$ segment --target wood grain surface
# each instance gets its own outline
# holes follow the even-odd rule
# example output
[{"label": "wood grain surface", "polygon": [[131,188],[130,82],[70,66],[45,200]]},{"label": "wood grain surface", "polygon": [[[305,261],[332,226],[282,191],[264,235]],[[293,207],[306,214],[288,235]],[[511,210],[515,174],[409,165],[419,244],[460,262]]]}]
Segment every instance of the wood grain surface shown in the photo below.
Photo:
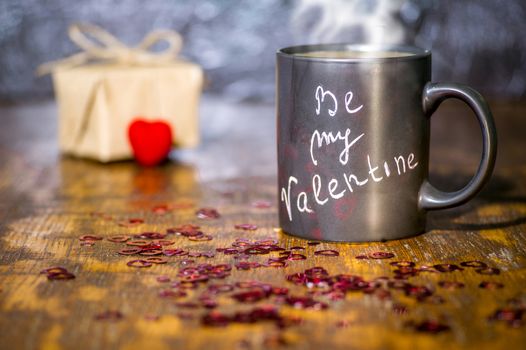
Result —
[{"label": "wood grain surface", "polygon": [[[55,106],[50,103],[0,107],[0,349],[194,349],[253,349],[274,348],[297,349],[458,349],[525,349],[526,325],[514,324],[488,319],[498,308],[523,307],[526,302],[526,102],[491,102],[500,136],[497,167],[490,183],[476,199],[458,208],[429,213],[427,232],[416,237],[383,243],[307,245],[307,241],[291,237],[277,230],[274,112],[272,105],[231,104],[208,98],[202,105],[203,144],[196,150],[175,152],[170,163],[146,170],[128,162],[107,165],[59,156],[56,145]],[[501,270],[499,275],[481,275],[472,268],[446,273],[422,273],[407,280],[414,285],[426,286],[437,296],[419,301],[398,290],[390,290],[391,298],[350,291],[343,300],[333,301],[323,295],[314,298],[328,304],[327,310],[300,310],[279,302],[278,296],[251,304],[234,302],[229,292],[213,298],[218,304],[216,310],[228,315],[260,305],[275,304],[282,316],[296,319],[299,323],[280,329],[273,322],[233,323],[224,327],[202,326],[202,316],[211,311],[205,308],[185,308],[176,302],[197,300],[210,284],[255,280],[290,289],[291,295],[306,295],[309,288],[288,283],[285,276],[321,265],[331,274],[354,274],[369,280],[382,276],[394,277],[391,261],[414,261],[417,266],[478,260]],[[126,245],[106,240],[107,236],[161,231],[184,224],[197,224],[214,239],[197,243],[180,236],[168,236],[177,248],[193,252],[205,252],[230,246],[235,239],[276,239],[281,247],[305,246],[306,260],[290,261],[287,268],[262,267],[246,271],[234,268],[225,279],[208,281],[182,298],[161,298],[158,293],[170,285],[156,280],[162,274],[176,281],[184,257],[168,257],[168,263],[141,269],[125,265],[132,258],[115,253]],[[432,182],[443,189],[457,189],[467,182],[476,168],[480,154],[480,131],[473,117],[464,105],[447,102],[433,118],[431,168]],[[39,271],[54,266],[63,266],[77,276],[73,280],[50,281]],[[436,334],[416,330],[413,324],[432,319],[450,327]],[[218,252],[213,258],[195,257],[195,263],[237,264],[235,257]],[[218,209],[220,219],[196,219],[195,211],[205,206]],[[354,258],[377,251],[392,252],[395,258],[382,260]],[[104,237],[92,246],[81,246],[79,236],[90,234]],[[96,320],[97,315],[109,310],[119,311],[123,318],[116,320]],[[439,287],[439,281],[459,281],[466,286],[452,291]],[[339,257],[316,256],[313,251],[330,248],[339,251]],[[500,282],[505,287],[495,290],[479,288],[481,281]],[[123,227],[118,224],[131,218],[142,218],[145,223],[132,227]],[[245,223],[258,225],[256,231],[235,230],[234,225]],[[250,256],[249,261],[264,262],[278,254]],[[159,204],[172,207],[163,216],[152,211]],[[257,208],[251,205],[256,200],[270,201],[270,208]]]}]

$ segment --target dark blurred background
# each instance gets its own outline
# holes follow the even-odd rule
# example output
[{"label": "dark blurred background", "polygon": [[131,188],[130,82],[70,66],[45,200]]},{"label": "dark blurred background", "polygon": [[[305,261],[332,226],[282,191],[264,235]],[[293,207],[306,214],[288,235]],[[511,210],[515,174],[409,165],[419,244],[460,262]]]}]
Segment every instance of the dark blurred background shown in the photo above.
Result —
[{"label": "dark blurred background", "polygon": [[511,98],[525,98],[526,91],[526,0],[310,0],[210,0],[206,1],[186,0],[129,0],[125,1],[95,0],[74,1],[68,0],[0,0],[0,101],[20,101],[52,97],[51,78],[35,78],[34,70],[40,63],[61,58],[78,51],[66,36],[69,23],[80,21],[93,23],[103,27],[128,44],[133,45],[139,42],[145,34],[155,28],[168,28],[178,30],[185,40],[182,56],[203,65],[210,83],[206,92],[236,101],[272,101],[274,97],[274,53],[278,48],[296,44],[330,42],[371,43],[407,43],[433,49],[434,81],[454,81],[472,85],[488,97]]}]

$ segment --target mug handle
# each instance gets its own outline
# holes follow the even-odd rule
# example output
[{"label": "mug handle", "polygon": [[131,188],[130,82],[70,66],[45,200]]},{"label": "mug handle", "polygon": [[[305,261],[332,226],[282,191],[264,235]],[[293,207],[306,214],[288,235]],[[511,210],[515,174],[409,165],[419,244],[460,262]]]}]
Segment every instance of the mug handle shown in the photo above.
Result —
[{"label": "mug handle", "polygon": [[496,158],[497,144],[497,138],[495,125],[493,119],[492,114],[486,102],[480,94],[472,88],[458,84],[452,83],[427,83],[423,90],[422,102],[425,115],[429,117],[433,114],[441,103],[448,98],[456,98],[461,100],[467,104],[475,114],[477,118],[482,131],[483,141],[483,148],[481,161],[474,176],[466,186],[458,191],[450,192],[446,192],[438,190],[425,179],[419,191],[419,208],[427,210],[442,209],[460,205],[468,201],[478,193],[489,179],[493,170]]}]

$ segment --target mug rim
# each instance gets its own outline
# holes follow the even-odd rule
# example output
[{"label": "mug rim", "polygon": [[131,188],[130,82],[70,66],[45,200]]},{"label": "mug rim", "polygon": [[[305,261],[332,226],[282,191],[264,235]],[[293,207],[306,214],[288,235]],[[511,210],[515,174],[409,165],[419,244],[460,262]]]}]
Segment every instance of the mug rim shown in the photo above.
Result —
[{"label": "mug rim", "polygon": [[[276,52],[277,56],[285,57],[297,60],[320,62],[356,62],[403,61],[414,60],[431,56],[431,50],[420,48],[415,46],[407,45],[371,44],[359,44],[337,43],[331,44],[317,44],[290,46],[280,49]],[[345,58],[323,57],[313,57],[296,55],[299,53],[306,53],[316,51],[352,51],[358,51],[368,52],[379,51],[396,51],[410,54],[406,56],[378,57],[361,57]]]}]

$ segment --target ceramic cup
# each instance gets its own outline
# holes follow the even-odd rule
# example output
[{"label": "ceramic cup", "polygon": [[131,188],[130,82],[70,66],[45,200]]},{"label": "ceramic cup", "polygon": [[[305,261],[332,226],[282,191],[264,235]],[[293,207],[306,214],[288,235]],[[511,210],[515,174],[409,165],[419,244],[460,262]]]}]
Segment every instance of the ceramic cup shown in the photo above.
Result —
[{"label": "ceramic cup", "polygon": [[[344,45],[311,45],[284,48],[277,52],[277,123],[279,214],[281,228],[287,233],[309,239],[356,242],[398,239],[424,232],[427,211],[461,205],[478,193],[489,178],[495,162],[497,144],[495,127],[490,110],[481,95],[471,88],[459,84],[431,82],[431,52],[414,47],[400,46],[380,47]],[[449,98],[456,98],[463,101],[473,110],[482,130],[483,148],[482,157],[476,174],[464,188],[455,192],[442,192],[428,182],[430,118],[441,102]]]}]

